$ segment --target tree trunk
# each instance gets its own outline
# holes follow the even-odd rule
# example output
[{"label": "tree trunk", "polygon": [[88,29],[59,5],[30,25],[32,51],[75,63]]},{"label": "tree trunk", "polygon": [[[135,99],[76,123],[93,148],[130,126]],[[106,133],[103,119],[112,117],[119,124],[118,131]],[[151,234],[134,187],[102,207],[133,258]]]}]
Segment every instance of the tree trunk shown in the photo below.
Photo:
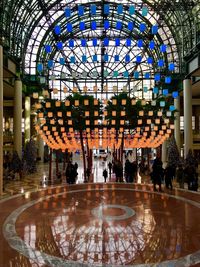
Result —
[{"label": "tree trunk", "polygon": [[120,149],[121,147],[121,160],[120,160],[122,164],[123,167],[123,157],[124,143],[124,132],[122,136],[122,141],[121,145]]},{"label": "tree trunk", "polygon": [[86,162],[85,153],[83,141],[83,133],[81,129],[80,132],[80,136],[81,146],[83,158],[83,163],[84,177],[84,182],[88,181],[87,180],[86,173]]},{"label": "tree trunk", "polygon": [[56,178],[57,178],[59,171],[58,157],[58,150],[56,150]]},{"label": "tree trunk", "polygon": [[66,167],[66,161],[67,157],[66,153],[68,153],[68,150],[65,150],[67,151],[62,154],[64,154],[63,159],[63,171],[65,171]]},{"label": "tree trunk", "polygon": [[50,148],[49,161],[49,182],[51,182],[51,184],[53,180],[52,179],[52,148]]}]

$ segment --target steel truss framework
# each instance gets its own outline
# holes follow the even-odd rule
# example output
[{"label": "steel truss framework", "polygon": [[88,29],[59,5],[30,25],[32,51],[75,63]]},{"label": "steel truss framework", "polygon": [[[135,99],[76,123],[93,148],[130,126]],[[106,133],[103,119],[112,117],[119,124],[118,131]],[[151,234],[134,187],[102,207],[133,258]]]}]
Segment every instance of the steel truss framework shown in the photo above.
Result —
[{"label": "steel truss framework", "polygon": [[[80,1],[52,1],[39,0],[31,1],[27,0],[23,1],[2,1],[1,17],[0,22],[1,26],[0,37],[5,47],[8,46],[8,53],[13,56],[22,59],[21,71],[25,74],[36,74],[36,66],[37,62],[46,61],[53,58],[57,63],[61,54],[55,48],[55,42],[59,40],[66,44],[69,39],[74,39],[75,43],[75,48],[71,49],[66,45],[62,53],[66,60],[66,64],[61,67],[55,64],[54,69],[45,73],[52,79],[51,86],[66,86],[70,89],[75,86],[82,90],[85,85],[98,86],[102,95],[103,87],[107,84],[111,86],[116,85],[120,88],[127,84],[129,89],[137,88],[147,86],[152,87],[151,82],[145,84],[144,74],[140,80],[128,79],[124,79],[123,75],[114,79],[110,76],[104,77],[103,72],[105,68],[110,72],[116,71],[120,72],[129,71],[131,74],[135,69],[144,73],[148,71],[154,73],[159,69],[155,63],[151,68],[145,63],[148,56],[152,56],[156,62],[163,57],[158,49],[152,51],[146,46],[152,37],[150,33],[146,31],[141,35],[138,29],[140,23],[144,22],[150,30],[151,25],[156,24],[159,26],[159,33],[154,37],[157,47],[161,44],[167,44],[168,49],[163,59],[167,62],[175,62],[176,66],[175,72],[179,73],[182,72],[181,60],[183,55],[183,40],[187,35],[187,42],[185,41],[188,51],[194,44],[194,35],[192,30],[194,25],[198,25],[200,9],[197,1],[182,0],[178,1],[158,0],[154,1],[128,0],[123,1],[124,11],[122,15],[117,14],[116,8],[120,1],[95,1],[89,2],[84,0]],[[90,45],[85,48],[80,47],[80,39],[85,38],[90,40],[95,36],[99,41],[99,45],[93,49],[94,53],[100,56],[100,60],[96,63],[91,62],[92,53],[92,49]],[[131,18],[127,11],[129,5],[134,5],[136,9],[134,20],[136,26],[133,31],[127,31],[125,26]],[[67,33],[66,28],[67,19],[65,16],[64,11],[67,6],[74,10],[73,15],[70,19],[74,27],[72,33]],[[81,52],[87,54],[89,60],[84,64],[77,60],[76,65],[69,64],[67,60],[71,55],[77,57]],[[93,31],[88,26],[94,18],[90,15],[89,8],[91,4],[97,4],[97,13],[95,17],[97,24],[97,30]],[[121,60],[118,64],[114,64],[112,59],[117,49],[119,54],[122,59],[128,51],[132,56],[131,62],[127,64]],[[111,7],[111,16],[105,17],[102,13],[103,4],[109,3]],[[77,9],[80,4],[85,6],[85,13],[84,17],[78,16]],[[44,44],[49,44],[53,46],[53,50],[51,54],[44,54]],[[113,41],[111,41],[109,47],[104,47],[102,41],[105,36],[109,36]],[[136,48],[136,41],[141,38],[144,40],[145,46],[140,50]],[[143,55],[144,61],[139,65],[133,63],[137,55]],[[60,25],[62,33],[60,37],[56,36],[53,30],[56,25]],[[103,23],[105,19],[109,20],[111,26],[109,30],[105,31],[103,27]],[[130,38],[134,41],[130,49],[125,46],[125,38]],[[114,47],[114,37],[119,37],[122,45],[118,48]],[[83,19],[87,27],[85,31],[80,31],[78,25]],[[123,24],[122,30],[116,30],[114,26],[119,19]],[[109,62],[105,63],[102,59],[103,55],[108,52],[111,56]],[[143,7],[147,7],[149,11],[147,16],[142,16],[141,11]],[[87,76],[85,77],[81,74],[87,69]],[[72,72],[76,73],[77,77],[72,77]],[[166,67],[160,71],[166,72]],[[93,76],[95,70],[98,76]],[[107,91],[112,91],[110,86]],[[57,83],[53,81],[56,77]]]}]

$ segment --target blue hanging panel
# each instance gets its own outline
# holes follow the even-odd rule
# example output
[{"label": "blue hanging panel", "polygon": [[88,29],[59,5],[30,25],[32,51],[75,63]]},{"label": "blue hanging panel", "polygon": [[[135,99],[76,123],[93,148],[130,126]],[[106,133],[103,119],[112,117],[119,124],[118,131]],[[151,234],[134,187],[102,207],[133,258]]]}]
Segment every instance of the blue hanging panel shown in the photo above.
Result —
[{"label": "blue hanging panel", "polygon": [[96,14],[96,5],[94,4],[93,3],[90,7],[90,11],[92,16],[95,16]]},{"label": "blue hanging panel", "polygon": [[61,27],[58,25],[56,25],[54,29],[54,31],[56,35],[60,35],[61,31]]},{"label": "blue hanging panel", "polygon": [[110,8],[109,4],[104,4],[104,13],[105,15],[109,15],[110,9]]},{"label": "blue hanging panel", "polygon": [[78,7],[78,14],[79,16],[83,16],[84,14],[84,6],[80,5]]},{"label": "blue hanging panel", "polygon": [[123,14],[123,5],[118,5],[117,8],[117,12],[119,15]]}]

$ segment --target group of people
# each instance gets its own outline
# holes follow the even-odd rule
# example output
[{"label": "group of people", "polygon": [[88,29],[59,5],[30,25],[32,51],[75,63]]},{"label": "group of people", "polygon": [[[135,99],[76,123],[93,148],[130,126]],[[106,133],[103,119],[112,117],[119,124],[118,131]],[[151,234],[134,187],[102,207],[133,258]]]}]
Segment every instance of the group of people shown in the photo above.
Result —
[{"label": "group of people", "polygon": [[4,154],[3,161],[3,173],[5,180],[14,180],[16,178],[16,174],[18,174],[20,180],[22,178],[23,166],[23,164],[18,155],[16,151],[14,151],[13,154],[9,153],[5,155]]},{"label": "group of people", "polygon": [[[115,160],[117,161],[113,161],[113,163],[109,162],[108,164],[109,172],[110,179],[112,174],[115,174],[115,181],[118,182],[123,182],[123,166],[120,160]],[[104,182],[106,182],[108,177],[108,172],[106,168],[104,168],[103,172]]]},{"label": "group of people", "polygon": [[[152,181],[155,191],[157,191],[157,184],[158,186],[158,190],[162,192],[162,184],[165,183],[165,188],[173,190],[173,181],[175,178],[178,183],[180,188],[184,188],[184,184],[186,183],[188,187],[188,190],[192,190],[197,191],[198,187],[198,174],[196,170],[197,166],[189,164],[185,164],[185,168],[183,168],[183,164],[178,164],[177,166],[173,164],[167,164],[166,169],[163,168],[163,163],[158,155],[153,162],[152,166],[152,170],[150,173],[150,177]],[[130,162],[130,160],[126,159],[124,168],[124,172],[125,182],[130,183],[137,182],[137,176],[138,170],[141,175],[147,175],[148,168],[145,160],[141,160],[140,164],[138,166],[137,161]],[[108,162],[109,174],[111,181],[111,174],[114,174],[116,182],[123,182],[123,167],[121,162],[118,160],[112,163]],[[105,167],[103,171],[104,182],[107,182],[108,172]]]},{"label": "group of people", "polygon": [[[128,158],[125,163],[125,179],[127,183],[131,183],[136,182],[137,173],[138,169],[137,163],[136,161],[130,162]],[[120,160],[115,160],[117,161],[110,162],[108,163],[109,173],[110,179],[112,174],[113,175],[114,175],[116,183],[117,182],[123,182],[123,166]],[[104,182],[106,182],[108,177],[108,172],[106,168],[104,168],[103,172]]]},{"label": "group of people", "polygon": [[177,167],[175,164],[167,164],[166,168],[164,170],[163,165],[163,164],[159,156],[157,156],[153,163],[152,167],[152,171],[150,174],[154,187],[154,191],[157,191],[156,185],[160,186],[159,187],[159,191],[163,191],[161,185],[164,181],[167,189],[173,189],[173,185],[172,181],[176,178],[180,188],[184,188],[184,184],[186,183],[188,187],[188,191],[189,190],[197,191],[198,187],[198,174],[196,170],[197,166],[190,164],[186,164],[184,169],[182,164],[180,162]]}]

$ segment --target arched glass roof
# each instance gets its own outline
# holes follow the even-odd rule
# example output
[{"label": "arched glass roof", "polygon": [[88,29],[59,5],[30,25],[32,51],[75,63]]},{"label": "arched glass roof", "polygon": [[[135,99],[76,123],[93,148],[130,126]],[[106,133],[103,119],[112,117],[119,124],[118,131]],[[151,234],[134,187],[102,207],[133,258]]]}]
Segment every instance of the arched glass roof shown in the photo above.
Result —
[{"label": "arched glass roof", "polygon": [[[101,93],[107,85],[112,89],[114,85],[121,89],[126,85],[130,88],[151,87],[153,86],[152,82],[147,73],[153,74],[159,71],[166,74],[167,65],[171,62],[174,62],[176,67],[175,72],[180,73],[182,70],[181,62],[184,36],[188,36],[188,42],[187,46],[192,46],[193,37],[193,26],[198,20],[200,10],[197,1],[185,0],[170,1],[168,0],[150,0],[98,1],[88,1],[84,0],[74,1],[55,1],[35,0],[13,1],[2,1],[3,13],[1,17],[1,35],[4,45],[9,47],[9,53],[12,55],[22,59],[22,71],[27,74],[35,75],[37,72],[36,68],[38,63],[48,64],[46,63],[52,59],[54,64],[52,68],[46,68],[46,75],[50,80],[50,86],[55,87],[60,87],[65,86],[71,89],[75,86],[83,90],[85,85],[92,88],[96,85]],[[158,33],[154,35],[151,34],[152,25],[158,25],[159,29]],[[105,4],[109,4],[110,12],[107,16],[104,14],[103,9]],[[159,47],[163,44],[167,45],[167,52],[164,54],[160,52]],[[45,53],[44,45],[51,45],[52,49],[52,53]],[[61,29],[61,35],[56,35],[54,29],[57,24]],[[91,5],[96,4],[96,15],[91,15]],[[77,12],[80,5],[84,7],[84,15],[82,16]],[[60,40],[63,44],[63,50],[61,51],[55,47]],[[71,17],[66,17],[65,10],[67,7],[71,9]],[[156,45],[156,49],[149,49],[149,43],[153,40]],[[165,60],[165,66],[158,68],[158,60]],[[71,32],[66,30],[66,24],[71,24],[73,29]],[[147,64],[147,58],[152,57],[154,63],[151,65]],[[140,30],[140,25],[144,23],[147,27],[142,33]],[[118,5],[123,4],[123,13],[118,12]],[[134,6],[135,12],[131,15],[129,11],[130,6]],[[139,72],[141,79],[135,79],[134,72]],[[85,22],[85,29],[80,31],[80,23]],[[134,28],[130,30],[128,27],[130,21],[134,23]],[[91,24],[96,21],[96,28],[91,31]],[[138,43],[139,39],[143,41],[143,46],[139,48]],[[84,47],[81,43],[84,38],[88,44]],[[139,65],[136,61],[138,56],[142,58]],[[64,58],[65,64],[60,64],[60,58]],[[109,40],[109,45],[104,44],[107,37]],[[93,39],[97,39],[97,45],[94,46]],[[131,42],[131,46],[126,45],[129,38]],[[109,23],[109,27],[105,29],[105,22]],[[69,44],[69,40],[73,41],[73,48]],[[116,39],[119,39],[120,45],[116,45]],[[115,57],[119,55],[119,61]],[[147,14],[143,11],[147,9]]]}]

